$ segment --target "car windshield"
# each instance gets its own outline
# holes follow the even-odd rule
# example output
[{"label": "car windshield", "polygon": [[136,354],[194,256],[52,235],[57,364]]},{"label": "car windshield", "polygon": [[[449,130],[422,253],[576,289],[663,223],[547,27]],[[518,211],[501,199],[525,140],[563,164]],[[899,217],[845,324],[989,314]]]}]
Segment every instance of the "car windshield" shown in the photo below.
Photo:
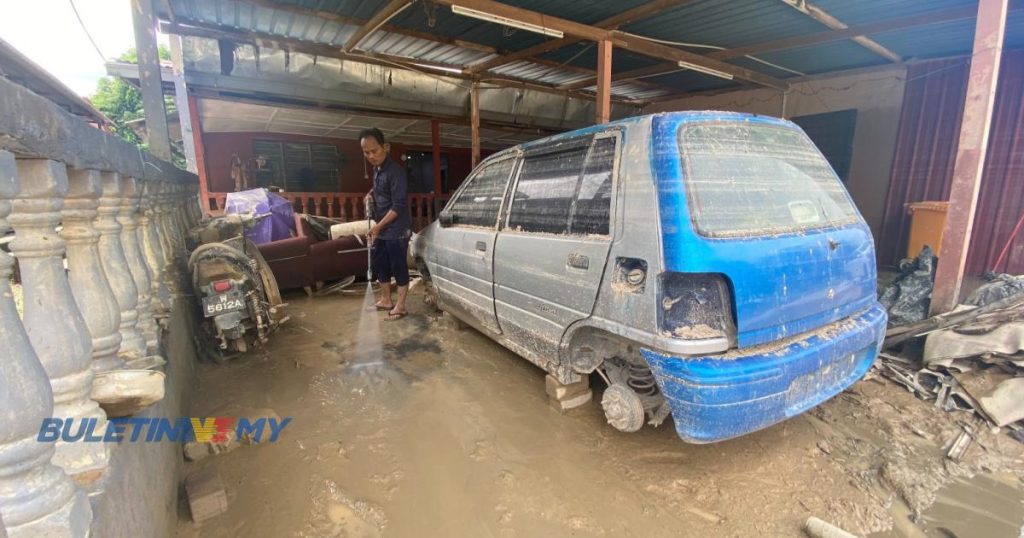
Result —
[{"label": "car windshield", "polygon": [[851,223],[860,218],[843,186],[827,161],[804,134],[791,128],[769,124],[726,122],[707,122],[683,125],[679,135],[691,215],[700,234],[712,237],[745,236],[784,233]]}]

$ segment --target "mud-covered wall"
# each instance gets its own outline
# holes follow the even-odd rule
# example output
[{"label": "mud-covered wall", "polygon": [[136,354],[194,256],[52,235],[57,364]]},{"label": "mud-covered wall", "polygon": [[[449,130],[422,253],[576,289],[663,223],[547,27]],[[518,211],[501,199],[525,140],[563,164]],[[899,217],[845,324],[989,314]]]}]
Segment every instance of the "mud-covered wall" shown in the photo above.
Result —
[{"label": "mud-covered wall", "polygon": [[769,89],[754,89],[691,97],[650,105],[644,112],[687,110],[721,110],[747,112],[788,118],[851,109],[857,109],[852,160],[846,185],[858,207],[877,238],[880,232],[898,128],[906,77],[906,68],[896,67],[836,76],[818,77],[793,84],[785,99],[780,91]]},{"label": "mud-covered wall", "polygon": [[[90,497],[94,516],[91,535],[98,538],[131,537],[144,537],[157,538],[171,536],[178,517],[178,496],[183,464],[182,447],[180,443],[164,441],[151,443],[141,442],[123,442],[112,448],[110,464],[103,482],[102,493]],[[193,388],[196,383],[195,371],[196,359],[192,342],[195,306],[187,300],[177,300],[173,306],[170,327],[162,339],[165,351],[166,392],[163,401],[134,416],[141,417],[166,417],[173,419],[190,416]]]}]

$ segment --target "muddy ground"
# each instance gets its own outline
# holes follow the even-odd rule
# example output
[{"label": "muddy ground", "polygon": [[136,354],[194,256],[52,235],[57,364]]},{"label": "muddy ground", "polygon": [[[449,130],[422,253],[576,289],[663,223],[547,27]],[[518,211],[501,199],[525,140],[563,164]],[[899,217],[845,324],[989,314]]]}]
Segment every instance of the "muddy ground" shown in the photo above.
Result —
[{"label": "muddy ground", "polygon": [[[983,428],[959,464],[946,459],[945,450],[964,425],[977,425],[969,414],[944,414],[896,386],[870,377],[812,412],[751,435],[714,445],[684,445],[670,424],[622,435],[606,424],[597,402],[563,415],[548,406],[543,372],[475,331],[452,329],[417,297],[410,299],[412,315],[397,322],[383,321],[382,313],[364,312],[362,293],[309,299],[300,294],[287,297],[291,318],[266,349],[223,366],[202,364],[193,416],[244,415],[252,408],[270,408],[293,419],[278,443],[241,448],[188,465],[189,470],[214,465],[228,487],[229,511],[198,526],[189,520],[187,504],[182,501],[177,536],[335,537],[410,536],[694,536],[802,536],[801,523],[812,514],[862,535],[893,537],[1021,537],[1024,518],[1024,445]],[[382,351],[382,360],[366,362],[362,357],[368,346]]]}]

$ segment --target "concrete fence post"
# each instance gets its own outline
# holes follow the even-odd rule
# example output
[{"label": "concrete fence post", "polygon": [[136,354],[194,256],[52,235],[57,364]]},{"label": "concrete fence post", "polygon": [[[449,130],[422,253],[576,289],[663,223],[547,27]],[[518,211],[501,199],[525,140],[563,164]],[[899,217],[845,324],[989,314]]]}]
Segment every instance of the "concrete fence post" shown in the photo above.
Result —
[{"label": "concrete fence post", "polygon": [[104,269],[119,306],[121,320],[119,329],[122,339],[119,355],[126,360],[135,360],[147,355],[146,341],[138,328],[138,292],[124,250],[121,239],[121,225],[117,219],[122,201],[122,177],[116,172],[102,172],[102,190],[95,227],[100,233],[99,247]]},{"label": "concrete fence post", "polygon": [[[24,311],[23,324],[34,349],[50,380],[54,403],[54,417],[72,421],[77,428],[85,428],[87,421],[93,423],[93,435],[103,436],[107,427],[106,414],[91,398],[93,375],[91,364],[92,345],[88,327],[73,297],[64,265],[65,243],[54,231],[60,222],[63,199],[68,194],[68,177],[63,163],[46,159],[19,159],[16,166],[19,179],[19,192],[12,201],[12,212],[8,219],[16,234],[10,246],[20,265],[24,295]],[[101,475],[109,460],[108,444],[100,442],[71,442],[57,441],[52,461],[81,482],[92,481]]]},{"label": "concrete fence post", "polygon": [[159,339],[158,328],[151,310],[151,283],[149,271],[142,254],[138,239],[138,215],[140,192],[135,178],[123,177],[122,182],[120,211],[117,220],[121,227],[121,241],[130,272],[136,287],[137,297],[138,327],[145,339],[148,355],[159,354]]},{"label": "concrete fence post", "polygon": [[[92,514],[88,498],[60,468],[50,463],[54,452],[53,445],[36,441],[43,418],[54,416],[54,396],[47,374],[33,348],[21,322],[9,283],[14,263],[13,258],[0,250],[0,347],[3,351],[0,361],[0,438],[0,529],[10,538],[46,537],[88,537]],[[10,211],[10,200],[18,195],[15,159],[11,153],[0,151],[0,235],[9,229],[6,218]]]},{"label": "concrete fence post", "polygon": [[100,235],[94,225],[102,189],[100,172],[93,170],[70,170],[68,194],[62,210],[63,226],[62,236],[66,241],[68,276],[75,301],[89,329],[92,341],[92,359],[91,366],[94,372],[103,372],[122,368],[125,362],[117,355],[122,339],[119,329],[121,319],[119,306],[103,267],[98,246]]}]

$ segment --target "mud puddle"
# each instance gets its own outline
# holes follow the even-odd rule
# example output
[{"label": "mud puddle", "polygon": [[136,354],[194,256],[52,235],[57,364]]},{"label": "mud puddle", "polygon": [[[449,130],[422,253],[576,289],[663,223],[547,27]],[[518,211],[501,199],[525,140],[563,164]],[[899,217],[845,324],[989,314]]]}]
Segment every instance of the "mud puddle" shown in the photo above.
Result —
[{"label": "mud puddle", "polygon": [[[1021,516],[1008,508],[1019,505],[1024,456],[1015,442],[982,435],[958,465],[946,464],[943,447],[958,427],[931,417],[928,406],[890,387],[867,381],[816,411],[749,436],[713,445],[684,445],[670,424],[623,435],[607,426],[597,402],[562,416],[548,405],[541,371],[472,330],[456,331],[439,322],[417,296],[410,299],[410,317],[392,323],[379,314],[379,344],[368,349],[362,295],[309,298],[289,296],[291,319],[264,352],[223,366],[203,365],[194,413],[260,407],[294,419],[278,443],[242,448],[188,466],[215,465],[228,488],[229,511],[196,527],[183,514],[177,536],[333,537],[358,536],[640,536],[645,537],[802,536],[801,523],[812,514],[861,535],[890,536],[913,518],[929,537],[966,532],[953,524],[968,517],[957,509],[979,494],[956,488],[978,487],[1004,500],[992,514],[972,513],[990,520],[993,536],[1020,523]],[[995,485],[983,482],[976,476],[996,476]]]}]

